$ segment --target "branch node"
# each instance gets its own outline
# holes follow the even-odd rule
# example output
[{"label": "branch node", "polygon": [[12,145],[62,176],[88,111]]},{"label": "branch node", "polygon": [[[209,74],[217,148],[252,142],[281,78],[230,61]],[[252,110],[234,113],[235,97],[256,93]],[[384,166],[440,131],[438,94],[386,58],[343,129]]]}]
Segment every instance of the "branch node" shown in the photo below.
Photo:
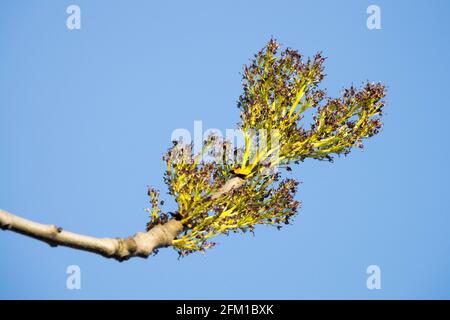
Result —
[{"label": "branch node", "polygon": [[3,223],[5,224],[0,223],[0,228],[3,230],[9,230],[11,228],[11,224],[9,223]]},{"label": "branch node", "polygon": [[46,241],[49,246],[54,248],[55,247],[59,246],[58,245],[56,242],[49,240],[47,241]]},{"label": "branch node", "polygon": [[131,237],[128,237],[124,239],[124,241],[129,252],[132,253],[136,252],[137,250],[137,245],[135,240]]},{"label": "branch node", "polygon": [[60,227],[59,229],[56,225],[50,225],[51,230],[51,234],[54,236],[58,235],[59,232],[60,234],[60,229],[59,231]]},{"label": "branch node", "polygon": [[0,228],[4,230],[8,230],[12,228],[12,221],[11,214],[7,213],[7,212],[0,209]]}]

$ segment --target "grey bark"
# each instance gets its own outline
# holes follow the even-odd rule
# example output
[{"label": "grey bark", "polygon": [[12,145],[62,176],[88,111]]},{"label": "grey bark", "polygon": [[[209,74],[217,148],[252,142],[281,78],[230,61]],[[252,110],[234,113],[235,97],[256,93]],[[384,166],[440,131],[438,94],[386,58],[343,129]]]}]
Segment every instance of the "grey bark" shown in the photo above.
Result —
[{"label": "grey bark", "polygon": [[[45,242],[52,246],[60,245],[91,252],[96,253],[109,258],[114,258],[120,261],[126,260],[132,257],[141,257],[146,258],[155,250],[159,248],[171,246],[174,239],[182,232],[184,227],[180,221],[173,219],[164,224],[156,225],[148,231],[144,232],[138,232],[133,236],[122,238],[101,238],[83,235],[63,230],[62,228],[52,225],[38,223],[18,216],[0,209],[0,227],[5,230],[10,230]],[[243,186],[244,180],[238,177],[234,177],[226,183],[211,196],[212,199],[216,199],[225,194]]]},{"label": "grey bark", "polygon": [[45,242],[52,246],[60,245],[82,250],[92,252],[121,261],[134,257],[148,257],[155,249],[170,246],[173,240],[183,229],[181,222],[173,219],[164,224],[154,226],[152,229],[146,232],[138,232],[134,236],[123,238],[101,238],[83,235],[63,230],[63,229],[54,225],[48,225],[35,222],[15,215],[6,211],[0,209],[0,227],[5,230],[10,230]]}]

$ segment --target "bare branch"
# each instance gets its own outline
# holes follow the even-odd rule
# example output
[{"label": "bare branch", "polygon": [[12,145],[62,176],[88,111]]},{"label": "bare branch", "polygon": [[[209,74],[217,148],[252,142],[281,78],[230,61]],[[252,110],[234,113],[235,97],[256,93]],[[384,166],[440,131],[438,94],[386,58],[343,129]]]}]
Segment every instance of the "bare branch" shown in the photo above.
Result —
[{"label": "bare branch", "polygon": [[9,230],[26,235],[45,242],[53,246],[61,245],[81,250],[93,252],[109,258],[114,258],[120,261],[126,260],[132,257],[148,257],[155,249],[170,246],[175,238],[183,229],[182,224],[178,221],[173,219],[162,225],[157,225],[149,231],[136,233],[133,237],[121,238],[98,238],[65,231],[54,225],[47,225],[28,220],[15,215],[0,209],[0,226],[2,229]]},{"label": "bare branch", "polygon": [[[179,220],[172,219],[165,223],[156,225],[146,232],[137,232],[134,236],[125,238],[101,238],[83,235],[63,230],[62,228],[51,224],[42,224],[18,216],[1,209],[0,210],[0,228],[4,230],[10,230],[39,240],[47,243],[51,246],[57,246],[59,245],[96,253],[108,258],[114,258],[120,261],[127,260],[132,257],[140,257],[147,258],[155,249],[172,246],[172,241],[184,230],[183,224]],[[216,199],[242,186],[244,182],[242,178],[234,177],[217,190],[211,197]]]}]

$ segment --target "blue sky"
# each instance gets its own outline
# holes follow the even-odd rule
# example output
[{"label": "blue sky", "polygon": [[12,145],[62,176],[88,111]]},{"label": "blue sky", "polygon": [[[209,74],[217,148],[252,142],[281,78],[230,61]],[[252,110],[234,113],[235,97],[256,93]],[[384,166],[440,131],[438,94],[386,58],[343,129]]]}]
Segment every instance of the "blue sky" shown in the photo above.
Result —
[{"label": "blue sky", "polygon": [[[176,251],[167,248],[147,260],[135,259],[122,263],[66,248],[56,248],[10,232],[0,232],[0,298],[137,298],[141,299],[234,298],[450,298],[449,142],[449,107],[447,98],[450,72],[448,1],[130,1],[10,1],[0,4],[0,207],[30,219],[60,225],[68,230],[99,236],[127,236],[145,228],[148,184],[161,188],[170,210],[175,206],[164,192],[162,154],[169,145],[172,131],[178,127],[193,130],[194,120],[202,120],[204,128],[232,129],[238,120],[237,99],[240,93],[240,70],[271,36],[309,56],[320,50],[327,56],[324,86],[330,96],[337,96],[342,88],[368,80],[384,82],[388,87],[384,132],[366,143],[366,148],[332,164],[309,160],[294,170],[292,176],[302,181],[297,197],[303,204],[294,224],[280,231],[259,226],[255,235],[220,237],[218,246],[204,254],[194,254],[178,261]],[[66,29],[66,8],[73,3],[81,7],[81,30]],[[381,290],[366,289],[366,267],[377,264],[381,269]],[[81,270],[81,290],[66,289],[66,267],[77,264]],[[368,30],[366,8],[373,3],[380,7],[382,30]]]}]

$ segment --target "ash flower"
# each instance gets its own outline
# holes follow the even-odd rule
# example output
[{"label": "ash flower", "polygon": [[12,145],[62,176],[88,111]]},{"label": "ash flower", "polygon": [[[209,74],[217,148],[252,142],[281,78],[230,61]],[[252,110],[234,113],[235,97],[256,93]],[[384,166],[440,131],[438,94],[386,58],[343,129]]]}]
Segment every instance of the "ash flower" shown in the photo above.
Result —
[{"label": "ash flower", "polygon": [[[177,217],[184,225],[184,232],[172,243],[182,256],[197,251],[202,251],[215,245],[210,240],[213,236],[235,232],[253,232],[256,225],[273,225],[280,229],[285,224],[290,224],[301,204],[294,199],[299,183],[292,179],[283,179],[280,172],[267,170],[279,166],[290,172],[292,166],[308,158],[331,161],[335,155],[348,154],[353,147],[362,147],[363,140],[379,133],[382,127],[381,117],[384,105],[385,87],[380,83],[366,83],[360,90],[353,86],[343,90],[342,96],[337,98],[325,97],[325,91],[318,87],[324,76],[324,58],[320,52],[312,58],[304,58],[298,51],[288,48],[279,53],[280,45],[272,38],[263,49],[257,53],[249,65],[244,67],[242,83],[243,92],[238,101],[241,121],[238,125],[245,135],[245,148],[229,152],[229,142],[214,136],[208,137],[201,155],[192,154],[192,146],[179,141],[174,144],[163,157],[167,167],[164,179],[172,196],[178,204]],[[149,228],[167,219],[167,214],[162,213],[158,206],[158,192],[150,188],[151,203]],[[259,142],[252,138],[252,132],[262,131],[266,132],[265,140],[269,141],[267,148],[258,148]],[[209,153],[222,157],[224,161],[206,163],[201,161],[203,153]],[[310,108],[315,111],[312,124],[304,123],[303,113]],[[228,161],[228,157],[233,158],[239,162]]]}]

